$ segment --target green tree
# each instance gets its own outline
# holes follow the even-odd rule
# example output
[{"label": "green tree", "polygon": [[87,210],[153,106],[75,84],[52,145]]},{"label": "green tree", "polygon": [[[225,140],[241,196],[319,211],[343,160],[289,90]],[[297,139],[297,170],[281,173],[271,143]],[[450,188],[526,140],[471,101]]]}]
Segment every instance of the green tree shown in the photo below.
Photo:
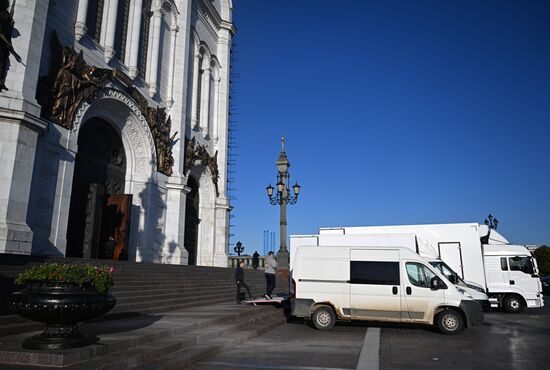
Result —
[{"label": "green tree", "polygon": [[543,245],[535,250],[533,253],[537,261],[538,266],[540,271],[540,275],[543,276],[549,274],[550,274],[550,247],[545,245]]}]

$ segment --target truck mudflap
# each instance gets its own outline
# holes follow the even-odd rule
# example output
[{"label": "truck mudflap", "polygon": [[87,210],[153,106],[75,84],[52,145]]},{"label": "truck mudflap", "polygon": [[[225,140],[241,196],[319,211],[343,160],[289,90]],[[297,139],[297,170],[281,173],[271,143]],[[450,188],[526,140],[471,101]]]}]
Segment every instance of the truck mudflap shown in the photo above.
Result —
[{"label": "truck mudflap", "polygon": [[469,327],[476,325],[482,325],[484,318],[483,308],[481,304],[477,301],[471,300],[462,300],[459,307],[465,314],[466,318],[466,326]]},{"label": "truck mudflap", "polygon": [[306,299],[294,298],[290,300],[291,304],[291,315],[297,317],[311,318],[311,308],[315,302],[311,299]]}]

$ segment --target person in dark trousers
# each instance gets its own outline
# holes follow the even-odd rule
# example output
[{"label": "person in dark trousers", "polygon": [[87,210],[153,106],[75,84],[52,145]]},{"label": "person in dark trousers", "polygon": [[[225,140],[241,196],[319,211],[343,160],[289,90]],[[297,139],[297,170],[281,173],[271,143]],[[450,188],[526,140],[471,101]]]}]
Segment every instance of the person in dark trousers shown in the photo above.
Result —
[{"label": "person in dark trousers", "polygon": [[244,260],[240,260],[238,265],[235,271],[235,279],[237,287],[236,288],[236,303],[241,303],[240,296],[241,287],[244,287],[246,290],[248,295],[248,299],[252,298],[249,286],[244,282],[244,273],[243,269],[244,265]]},{"label": "person in dark trousers", "polygon": [[114,255],[114,251],[116,244],[116,242],[113,236],[114,235],[109,235],[108,239],[105,244],[104,248],[105,258],[111,260],[113,259]]},{"label": "person in dark trousers", "polygon": [[252,265],[254,269],[257,269],[259,266],[259,254],[256,250],[253,255],[252,261]]},{"label": "person in dark trousers", "polygon": [[270,251],[266,259],[265,273],[266,283],[266,294],[263,296],[268,299],[272,299],[272,293],[276,285],[276,276],[277,262],[274,256],[274,252]]}]

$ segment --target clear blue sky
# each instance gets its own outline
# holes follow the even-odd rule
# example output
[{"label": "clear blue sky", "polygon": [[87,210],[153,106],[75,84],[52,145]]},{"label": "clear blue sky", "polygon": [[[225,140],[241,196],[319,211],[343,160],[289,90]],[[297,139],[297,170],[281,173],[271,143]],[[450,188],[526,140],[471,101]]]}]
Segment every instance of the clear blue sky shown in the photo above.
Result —
[{"label": "clear blue sky", "polygon": [[265,187],[276,182],[276,162],[280,149],[280,135],[286,136],[286,151],[291,163],[291,181],[298,180],[303,191],[297,205],[290,206],[288,212],[288,234],[312,234],[320,227],[465,222],[482,222],[491,211],[500,221],[499,231],[511,241],[524,244],[550,243],[550,1],[424,1],[234,0],[234,20],[237,27],[235,69],[240,76],[234,86],[237,117],[234,215],[231,242],[242,241],[246,252],[263,251],[263,230],[276,231],[278,247],[279,209],[268,204]]}]

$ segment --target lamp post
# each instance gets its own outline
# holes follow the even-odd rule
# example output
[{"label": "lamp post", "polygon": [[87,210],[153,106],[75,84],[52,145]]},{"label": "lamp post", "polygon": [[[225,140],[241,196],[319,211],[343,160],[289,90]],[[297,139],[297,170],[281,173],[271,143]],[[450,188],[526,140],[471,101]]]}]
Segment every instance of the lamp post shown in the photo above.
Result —
[{"label": "lamp post", "polygon": [[276,162],[278,172],[277,177],[276,189],[277,193],[274,195],[275,188],[270,184],[266,189],[269,200],[271,205],[280,205],[280,248],[277,254],[278,265],[280,269],[288,270],[289,266],[289,255],[286,243],[287,222],[286,217],[286,208],[287,204],[293,205],[297,202],[300,191],[300,186],[297,182],[292,187],[293,195],[291,195],[289,184],[290,182],[290,175],[288,170],[290,166],[290,163],[287,158],[284,147],[284,137],[282,137],[282,150]]}]

